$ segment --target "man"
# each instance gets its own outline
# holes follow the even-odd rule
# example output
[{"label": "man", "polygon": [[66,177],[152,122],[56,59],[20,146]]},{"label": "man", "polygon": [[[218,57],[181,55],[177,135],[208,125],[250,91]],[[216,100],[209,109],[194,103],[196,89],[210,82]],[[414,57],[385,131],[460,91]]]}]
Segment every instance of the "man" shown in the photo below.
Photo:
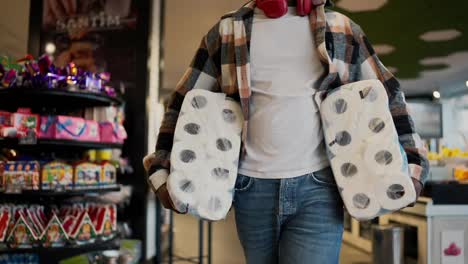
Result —
[{"label": "man", "polygon": [[243,152],[236,184],[234,203],[238,233],[248,264],[294,263],[338,263],[343,229],[343,205],[326,155],[318,107],[313,99],[316,92],[326,92],[347,83],[368,79],[379,79],[388,91],[390,108],[400,141],[406,152],[413,181],[419,195],[428,171],[428,163],[425,157],[425,149],[415,131],[397,80],[381,63],[360,27],[348,18],[336,12],[324,11],[325,0],[314,0],[310,16],[299,17],[295,6],[298,1],[288,1],[289,8],[285,16],[271,20],[260,7],[261,1],[249,3],[237,11],[226,15],[204,37],[190,68],[182,79],[171,99],[162,125],[155,153],[145,159],[145,166],[149,170],[150,182],[166,208],[174,208],[164,184],[170,167],[169,158],[177,117],[186,92],[198,88],[224,93],[241,102],[245,120],[243,132]]}]

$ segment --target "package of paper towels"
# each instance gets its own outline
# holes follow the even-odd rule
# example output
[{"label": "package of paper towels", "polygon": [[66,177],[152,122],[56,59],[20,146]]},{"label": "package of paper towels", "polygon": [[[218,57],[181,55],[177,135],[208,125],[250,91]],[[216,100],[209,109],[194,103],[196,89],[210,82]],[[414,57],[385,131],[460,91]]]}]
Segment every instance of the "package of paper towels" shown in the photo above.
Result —
[{"label": "package of paper towels", "polygon": [[410,177],[406,154],[399,142],[397,133],[389,107],[389,102],[386,90],[379,80],[366,80],[345,85],[329,93],[320,105],[320,109],[326,143],[332,169],[346,207],[351,216],[359,220],[365,220],[372,219],[380,215],[404,208],[416,200],[416,192]]},{"label": "package of paper towels", "polygon": [[187,212],[203,219],[214,220],[224,219],[232,204],[233,191],[237,174],[241,141],[241,136],[243,117],[239,103],[227,98],[223,93],[215,93],[200,89],[195,89],[188,92],[184,99],[176,126],[173,148],[171,154],[171,172],[168,178],[167,188],[177,210],[181,212]]}]

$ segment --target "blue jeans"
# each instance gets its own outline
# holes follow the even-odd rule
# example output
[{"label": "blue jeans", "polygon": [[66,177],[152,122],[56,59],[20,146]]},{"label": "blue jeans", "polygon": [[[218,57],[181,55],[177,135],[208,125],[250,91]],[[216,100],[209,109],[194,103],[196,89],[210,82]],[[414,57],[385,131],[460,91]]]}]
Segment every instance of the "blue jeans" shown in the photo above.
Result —
[{"label": "blue jeans", "polygon": [[330,168],[310,174],[292,179],[260,179],[239,175],[236,182],[236,188],[234,202],[236,222],[238,234],[245,253],[247,264],[273,264],[277,263],[284,264],[338,264],[343,231],[343,204]]}]

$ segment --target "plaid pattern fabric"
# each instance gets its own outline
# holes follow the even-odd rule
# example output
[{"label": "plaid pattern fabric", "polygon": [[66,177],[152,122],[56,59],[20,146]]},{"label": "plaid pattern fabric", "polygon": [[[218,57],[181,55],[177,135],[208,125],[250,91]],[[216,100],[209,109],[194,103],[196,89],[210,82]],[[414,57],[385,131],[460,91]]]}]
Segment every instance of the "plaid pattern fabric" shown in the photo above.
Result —
[{"label": "plaid pattern fabric", "polygon": [[[189,68],[178,84],[169,102],[161,128],[156,147],[156,152],[145,159],[145,166],[150,175],[160,169],[170,169],[170,152],[172,148],[174,132],[178,116],[185,94],[192,89],[205,89],[216,92],[223,92],[241,103],[245,120],[242,138],[244,143],[246,139],[249,116],[249,108],[251,92],[250,65],[249,51],[254,13],[255,1],[250,2],[235,12],[225,15],[204,37],[196,54]],[[424,183],[428,173],[428,162],[426,158],[426,149],[415,131],[413,122],[407,111],[405,100],[398,81],[385,67],[378,58],[369,41],[359,26],[342,14],[326,10],[324,4],[325,0],[314,0],[315,7],[310,16],[310,22],[314,35],[316,46],[319,52],[320,59],[328,68],[328,74],[323,81],[319,89],[325,93],[346,83],[369,79],[378,79],[383,83],[388,93],[392,116],[399,135],[399,139],[407,154],[412,177]]]}]

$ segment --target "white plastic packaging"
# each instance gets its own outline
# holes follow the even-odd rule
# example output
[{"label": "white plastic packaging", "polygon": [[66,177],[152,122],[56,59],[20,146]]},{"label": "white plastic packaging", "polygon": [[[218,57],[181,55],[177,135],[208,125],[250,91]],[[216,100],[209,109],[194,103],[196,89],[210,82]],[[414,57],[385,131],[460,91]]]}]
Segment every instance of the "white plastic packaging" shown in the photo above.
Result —
[{"label": "white plastic packaging", "polygon": [[235,182],[237,176],[241,139],[241,135],[243,120],[242,113],[239,103],[229,99],[223,94],[200,89],[195,89],[188,92],[185,97],[174,135],[174,143],[171,155],[171,172],[168,178],[167,188],[177,210],[181,212],[187,212],[203,219],[214,221],[224,219],[231,207]]},{"label": "white plastic packaging", "polygon": [[410,176],[406,154],[398,141],[398,136],[389,107],[387,91],[379,80],[366,80],[345,85],[329,93],[320,105],[321,114],[325,138],[332,169],[346,207],[351,216],[359,220],[368,220],[405,207],[416,201],[416,192]]}]

